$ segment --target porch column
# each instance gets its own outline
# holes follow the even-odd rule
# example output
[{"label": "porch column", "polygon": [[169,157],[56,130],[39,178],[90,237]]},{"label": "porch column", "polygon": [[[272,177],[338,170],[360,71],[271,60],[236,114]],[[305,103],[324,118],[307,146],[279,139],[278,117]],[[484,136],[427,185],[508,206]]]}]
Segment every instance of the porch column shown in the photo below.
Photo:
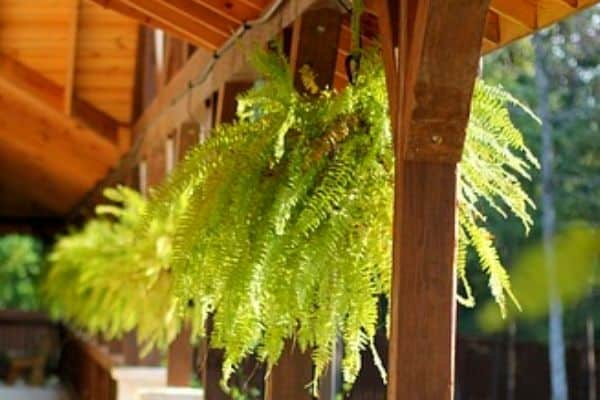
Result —
[{"label": "porch column", "polygon": [[395,186],[393,267],[391,307],[388,399],[444,400],[453,398],[456,299],[454,266],[457,230],[457,164],[461,157],[489,0],[383,0],[377,2],[395,142],[396,167]]}]

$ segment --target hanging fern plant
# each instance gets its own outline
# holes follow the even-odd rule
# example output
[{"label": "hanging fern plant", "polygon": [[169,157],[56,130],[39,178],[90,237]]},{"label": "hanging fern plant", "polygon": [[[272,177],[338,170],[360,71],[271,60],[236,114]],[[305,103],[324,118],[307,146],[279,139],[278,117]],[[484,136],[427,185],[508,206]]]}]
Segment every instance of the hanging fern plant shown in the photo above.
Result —
[{"label": "hanging fern plant", "polygon": [[[360,368],[360,351],[371,343],[377,324],[378,298],[389,295],[392,235],[393,156],[383,69],[377,56],[365,54],[356,83],[339,93],[328,90],[307,97],[297,92],[286,59],[270,52],[256,51],[251,60],[262,77],[255,87],[239,98],[238,122],[217,127],[208,141],[192,150],[151,200],[145,222],[174,218],[172,275],[179,311],[190,316],[196,335],[204,335],[207,316],[212,313],[211,345],[225,349],[224,382],[247,355],[255,353],[271,367],[277,362],[286,340],[294,340],[301,349],[311,349],[317,378],[330,360],[335,339],[341,334],[345,350],[343,369],[346,383],[353,382]],[[511,123],[507,105],[521,105],[503,91],[477,82],[460,176],[459,217],[459,260],[457,272],[467,291],[461,302],[466,305],[475,304],[467,282],[464,264],[466,250],[473,247],[489,280],[491,291],[503,311],[507,296],[514,300],[506,271],[501,265],[481,209],[485,202],[503,214],[515,214],[528,230],[531,223],[528,211],[533,205],[519,183],[537,163],[523,142],[522,134]],[[303,72],[303,82],[309,91],[314,84],[309,73]],[[172,212],[174,203],[185,204],[175,217]],[[193,303],[196,309],[190,314],[188,304]]]},{"label": "hanging fern plant", "polygon": [[[193,149],[147,203],[138,193],[123,187],[106,192],[115,205],[99,207],[100,217],[59,240],[50,257],[52,266],[45,288],[52,314],[88,331],[114,337],[135,328],[147,347],[169,345],[184,322],[192,323],[193,337],[204,336],[207,317],[212,314],[211,345],[225,349],[224,383],[244,358],[254,352],[272,368],[280,356],[287,340],[292,340],[302,349],[310,349],[318,378],[331,358],[335,340],[341,336],[345,348],[343,366],[345,382],[352,383],[360,370],[360,351],[372,344],[378,322],[379,300],[390,293],[392,235],[393,167],[394,163],[383,68],[375,53],[364,54],[356,83],[340,92],[327,90],[304,96],[297,92],[286,59],[272,52],[256,51],[251,58],[261,77],[255,87],[239,98],[238,122],[217,126],[209,140]],[[486,227],[483,207],[489,205],[504,215],[512,214],[521,219],[527,231],[532,222],[528,213],[533,205],[519,183],[537,163],[509,118],[508,104],[524,108],[504,91],[477,82],[459,179],[459,256],[457,272],[467,294],[459,300],[470,307],[475,303],[468,286],[464,261],[467,250],[474,249],[497,302],[503,311],[508,297],[513,298],[508,278]],[[314,86],[310,71],[301,74],[308,90]]]},{"label": "hanging fern plant", "polygon": [[181,327],[182,320],[176,312],[168,264],[171,254],[170,234],[173,226],[170,219],[154,220],[148,226],[142,240],[137,236],[147,202],[138,192],[124,187],[105,190],[105,196],[113,203],[97,207],[98,218],[91,220],[80,230],[59,238],[48,258],[51,266],[45,281],[44,292],[52,317],[67,321],[73,326],[94,334],[101,334],[107,338],[115,338],[136,328],[139,340],[146,344],[145,352],[155,346],[164,348],[174,339]]}]

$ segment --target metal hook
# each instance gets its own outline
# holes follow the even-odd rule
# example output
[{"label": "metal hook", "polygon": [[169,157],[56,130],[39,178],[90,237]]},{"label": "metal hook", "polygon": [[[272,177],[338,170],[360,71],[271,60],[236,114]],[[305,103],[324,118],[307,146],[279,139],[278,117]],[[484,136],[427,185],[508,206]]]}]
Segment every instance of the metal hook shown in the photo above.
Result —
[{"label": "metal hook", "polygon": [[199,125],[200,124],[200,120],[193,115],[192,108],[192,98],[194,85],[192,81],[188,81],[188,92],[186,110],[190,121]]},{"label": "metal hook", "polygon": [[350,84],[355,85],[360,66],[361,54],[356,52],[353,52],[348,55],[345,60],[345,67],[348,80]]}]

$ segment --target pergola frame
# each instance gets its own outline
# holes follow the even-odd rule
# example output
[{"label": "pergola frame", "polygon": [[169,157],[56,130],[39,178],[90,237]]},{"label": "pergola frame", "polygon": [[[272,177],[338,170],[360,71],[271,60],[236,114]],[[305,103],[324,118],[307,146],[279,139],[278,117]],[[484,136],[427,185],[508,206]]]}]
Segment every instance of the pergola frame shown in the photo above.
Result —
[{"label": "pergola frame", "polygon": [[[375,0],[367,3],[370,11],[379,16],[379,30],[386,73],[396,157],[392,296],[388,399],[444,400],[453,398],[456,297],[455,260],[457,228],[457,164],[461,158],[472,93],[481,54],[542,26],[539,12],[525,0]],[[206,80],[185,96],[179,96],[211,60],[211,55],[228,37],[228,28],[243,22],[241,16],[219,8],[218,2],[199,0],[94,0],[105,6],[198,45],[202,46],[158,92],[156,97],[133,126],[134,142],[131,149],[112,172],[84,199],[73,213],[78,214],[93,205],[103,187],[124,181],[141,161],[147,162],[149,180],[155,184],[164,176],[165,140],[169,137],[180,143],[182,132],[195,126],[211,127],[214,116],[218,122],[227,121],[222,110],[235,108],[235,96],[224,92],[228,85],[250,79],[243,51],[234,49],[220,56]],[[341,85],[340,61],[349,51],[348,28],[334,17],[323,19],[323,7],[331,10],[331,3],[312,0],[291,0],[285,2],[267,22],[248,31],[241,40],[243,48],[253,43],[266,43],[292,25],[291,58],[295,69],[308,63],[327,77],[322,83]],[[270,377],[266,398],[292,400],[309,398],[304,387],[308,364],[290,347]],[[261,0],[244,0],[236,10],[247,9],[259,15],[266,2]],[[557,7],[574,11],[594,1],[556,0]],[[331,48],[314,39],[315,29],[340,45]],[[67,96],[63,112],[71,113],[77,100]],[[215,400],[220,396],[208,389],[206,399]],[[176,346],[188,357],[189,348],[177,342]],[[214,102],[208,111],[207,101],[220,100],[216,111]],[[177,360],[176,350],[169,359]]]}]

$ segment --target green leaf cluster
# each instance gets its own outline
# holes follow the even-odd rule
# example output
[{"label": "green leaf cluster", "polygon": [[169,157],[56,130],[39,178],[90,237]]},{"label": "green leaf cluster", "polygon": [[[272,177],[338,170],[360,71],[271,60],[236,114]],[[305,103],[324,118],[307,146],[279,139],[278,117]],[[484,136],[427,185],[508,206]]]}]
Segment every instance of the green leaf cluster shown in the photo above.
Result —
[{"label": "green leaf cluster", "polygon": [[[136,327],[149,344],[167,344],[184,320],[192,326],[194,337],[206,335],[206,318],[212,319],[211,345],[225,350],[224,383],[244,358],[254,353],[271,368],[278,360],[287,340],[312,353],[316,378],[322,374],[331,357],[335,341],[341,336],[344,346],[343,368],[345,381],[352,384],[360,369],[360,351],[370,347],[377,327],[379,304],[390,292],[394,161],[383,66],[374,52],[363,55],[357,82],[342,91],[316,90],[311,71],[303,70],[302,79],[307,93],[298,93],[286,59],[277,53],[258,50],[250,56],[261,78],[253,88],[239,98],[238,121],[216,127],[207,141],[191,150],[147,204],[129,190],[120,189],[111,195],[124,206],[100,209],[111,212],[113,219],[92,221],[81,231],[61,239],[51,257],[54,266],[47,286],[57,307],[56,313],[87,329],[115,333]],[[481,207],[490,205],[503,215],[515,214],[529,228],[531,202],[519,183],[536,164],[508,115],[507,104],[519,104],[506,93],[479,82],[476,87],[459,185],[460,254],[457,271],[467,290],[463,303],[473,305],[463,264],[468,248],[475,248],[496,300],[503,307],[511,294],[508,276],[500,262]],[[61,291],[51,289],[55,280],[71,286]]]},{"label": "green leaf cluster", "polygon": [[166,347],[175,337],[180,329],[181,320],[176,313],[168,262],[171,254],[171,246],[169,234],[169,220],[156,220],[146,226],[147,230],[142,238],[138,232],[148,202],[137,192],[124,186],[105,190],[105,195],[112,203],[98,206],[96,210],[98,217],[89,221],[82,229],[59,238],[48,257],[50,269],[43,286],[44,296],[47,301],[50,314],[92,334],[101,334],[107,338],[118,337],[136,328],[140,340],[148,345],[146,350],[153,346]]},{"label": "green leaf cluster", "polygon": [[33,310],[39,309],[41,305],[38,283],[43,272],[44,261],[42,245],[40,241],[29,235],[11,234],[0,237],[0,308],[10,309]]}]

